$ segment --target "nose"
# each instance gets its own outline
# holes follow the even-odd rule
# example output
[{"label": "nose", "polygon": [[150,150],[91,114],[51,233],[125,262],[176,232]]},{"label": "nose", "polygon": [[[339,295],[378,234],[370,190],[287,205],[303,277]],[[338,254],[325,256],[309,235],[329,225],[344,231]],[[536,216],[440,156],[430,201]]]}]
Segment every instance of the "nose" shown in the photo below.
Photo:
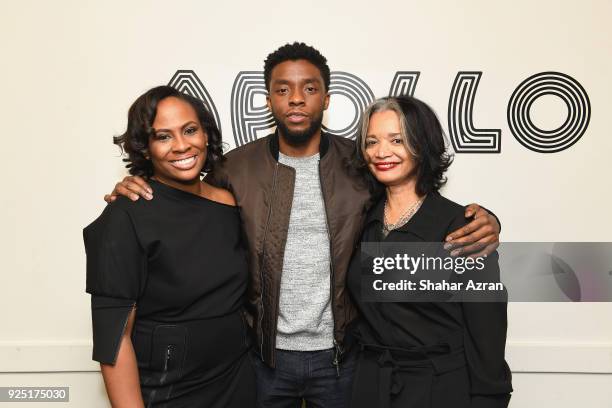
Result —
[{"label": "nose", "polygon": [[187,151],[190,147],[189,143],[187,141],[183,135],[179,134],[174,137],[172,148],[173,152],[175,152],[179,153]]},{"label": "nose", "polygon": [[381,159],[383,159],[389,156],[390,156],[390,151],[389,149],[386,141],[381,141],[375,146],[375,150],[374,154],[376,158]]},{"label": "nose", "polygon": [[302,90],[298,87],[297,89],[290,93],[289,104],[292,106],[296,106],[304,104],[304,94]]}]

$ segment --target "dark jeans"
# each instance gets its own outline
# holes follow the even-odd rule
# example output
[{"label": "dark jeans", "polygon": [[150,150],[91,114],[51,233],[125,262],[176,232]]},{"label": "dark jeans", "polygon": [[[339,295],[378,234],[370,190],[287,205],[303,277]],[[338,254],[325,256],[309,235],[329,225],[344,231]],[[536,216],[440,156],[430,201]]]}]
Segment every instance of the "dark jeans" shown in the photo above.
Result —
[{"label": "dark jeans", "polygon": [[307,408],[348,408],[349,404],[356,361],[356,351],[354,350],[345,355],[340,366],[340,373],[339,378],[336,368],[332,363],[333,357],[333,350],[311,351],[289,351],[276,349],[276,368],[271,368],[264,364],[258,355],[251,353],[256,375],[258,408],[301,408],[304,400]]}]

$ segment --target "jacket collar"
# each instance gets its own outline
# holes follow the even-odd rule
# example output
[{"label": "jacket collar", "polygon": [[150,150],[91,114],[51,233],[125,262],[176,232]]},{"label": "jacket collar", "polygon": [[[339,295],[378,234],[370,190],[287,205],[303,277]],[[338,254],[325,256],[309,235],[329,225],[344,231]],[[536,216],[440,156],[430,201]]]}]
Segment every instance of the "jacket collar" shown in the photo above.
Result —
[{"label": "jacket collar", "polygon": [[[279,140],[278,129],[274,133],[269,136],[270,140],[269,144],[270,152],[277,162],[278,161],[279,155]],[[319,149],[319,154],[321,159],[326,154],[329,149],[329,145],[330,143],[328,133],[321,131],[321,139]]]},{"label": "jacket collar", "polygon": [[[434,225],[437,221],[436,215],[438,211],[441,201],[441,195],[437,192],[432,192],[427,195],[421,206],[409,221],[401,227],[396,229],[391,232],[410,233],[417,236],[424,241],[431,241],[429,237],[431,230],[431,225]],[[384,223],[384,208],[387,196],[383,195],[379,201],[374,205],[370,211],[366,220],[366,227],[373,223],[379,223],[381,228]]]}]

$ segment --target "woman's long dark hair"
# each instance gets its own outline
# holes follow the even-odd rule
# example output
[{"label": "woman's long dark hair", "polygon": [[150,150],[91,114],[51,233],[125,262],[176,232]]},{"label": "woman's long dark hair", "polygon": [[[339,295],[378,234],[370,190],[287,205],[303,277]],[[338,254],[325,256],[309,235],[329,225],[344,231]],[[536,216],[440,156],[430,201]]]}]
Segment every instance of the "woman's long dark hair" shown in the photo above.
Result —
[{"label": "woman's long dark hair", "polygon": [[135,100],[129,109],[127,130],[123,134],[113,137],[113,142],[119,146],[123,152],[127,153],[128,157],[123,159],[130,174],[150,178],[153,174],[153,166],[151,161],[146,158],[150,138],[154,132],[152,125],[155,119],[159,102],[167,97],[175,97],[188,103],[194,108],[200,124],[208,137],[207,156],[201,173],[207,173],[213,171],[215,167],[224,160],[222,138],[213,116],[199,99],[183,93],[169,86],[159,86],[149,90]]}]

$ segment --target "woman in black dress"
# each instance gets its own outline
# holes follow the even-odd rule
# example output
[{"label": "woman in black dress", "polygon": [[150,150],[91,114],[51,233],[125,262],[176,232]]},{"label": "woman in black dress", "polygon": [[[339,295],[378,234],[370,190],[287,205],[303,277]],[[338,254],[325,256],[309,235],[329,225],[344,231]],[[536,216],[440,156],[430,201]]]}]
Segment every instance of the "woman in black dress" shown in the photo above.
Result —
[{"label": "woman in black dress", "polygon": [[[504,358],[507,322],[506,301],[488,303],[466,302],[370,302],[364,300],[361,283],[368,271],[361,268],[361,253],[357,248],[350,265],[348,275],[348,287],[360,310],[361,318],[353,329],[361,350],[354,385],[352,408],[391,407],[489,408],[506,407],[512,390],[510,372]],[[368,214],[361,242],[443,243],[450,232],[466,224],[463,207],[441,196],[438,191],[445,181],[443,175],[452,161],[446,150],[441,126],[434,112],[423,102],[411,97],[382,98],[373,103],[364,114],[362,131],[357,140],[355,163],[370,181],[379,198]],[[498,274],[497,253],[493,252],[485,261],[488,273]]]},{"label": "woman in black dress", "polygon": [[220,134],[211,115],[200,101],[165,85],[150,90],[137,99],[129,110],[127,131],[115,140],[129,156],[126,160],[130,173],[147,177],[156,195],[154,200],[131,201],[123,196],[108,205],[100,217],[83,230],[87,259],[87,292],[91,294],[94,348],[93,359],[99,361],[110,401],[114,407],[254,407],[255,395],[254,373],[248,358],[248,329],[242,314],[248,271],[241,235],[239,215],[231,193],[204,183],[200,178],[202,172],[214,171],[214,166],[223,159]]}]

